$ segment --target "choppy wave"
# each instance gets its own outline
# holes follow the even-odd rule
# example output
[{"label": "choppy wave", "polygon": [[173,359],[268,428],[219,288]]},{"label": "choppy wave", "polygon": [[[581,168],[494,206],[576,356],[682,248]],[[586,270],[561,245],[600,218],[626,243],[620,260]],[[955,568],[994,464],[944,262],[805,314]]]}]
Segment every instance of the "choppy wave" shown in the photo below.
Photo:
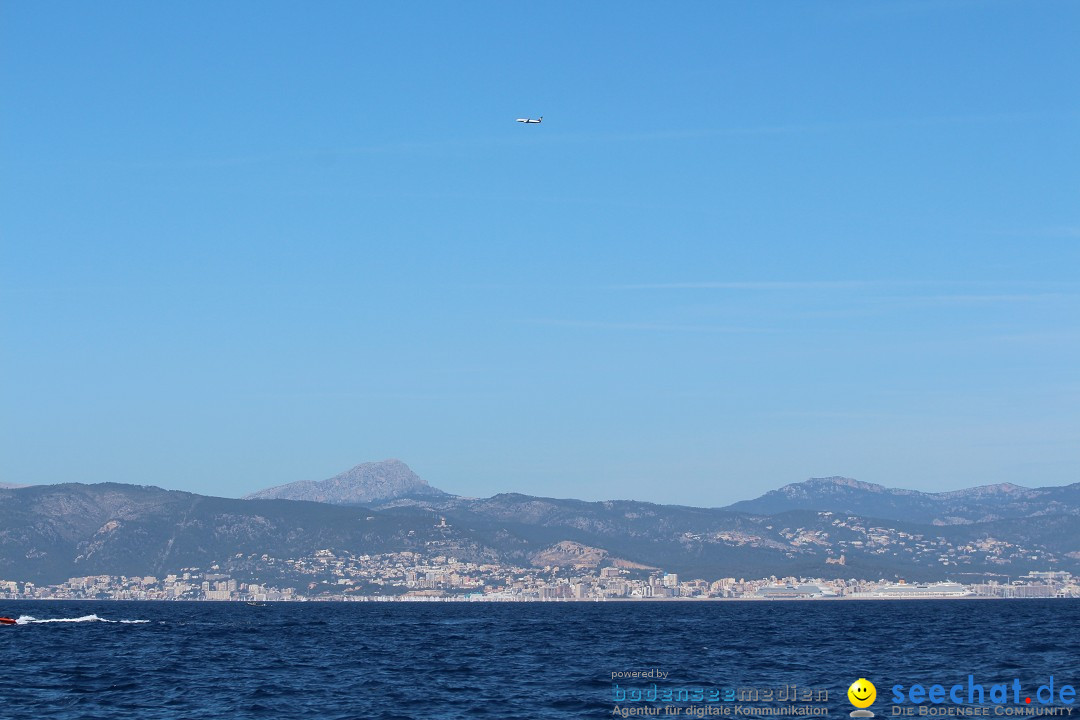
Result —
[{"label": "choppy wave", "polygon": [[16,625],[55,623],[72,623],[95,622],[127,624],[138,624],[149,623],[149,620],[130,619],[112,620],[102,618],[94,614],[73,618],[55,618],[39,619],[32,616],[24,615],[17,618]]}]

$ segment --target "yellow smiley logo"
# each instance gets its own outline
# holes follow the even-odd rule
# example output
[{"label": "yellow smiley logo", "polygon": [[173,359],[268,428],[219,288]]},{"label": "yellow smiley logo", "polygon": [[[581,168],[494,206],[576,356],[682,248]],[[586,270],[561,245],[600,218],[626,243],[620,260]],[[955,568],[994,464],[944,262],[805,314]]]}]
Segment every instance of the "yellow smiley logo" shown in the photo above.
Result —
[{"label": "yellow smiley logo", "polygon": [[849,687],[848,692],[849,701],[857,708],[867,708],[876,700],[876,687],[869,681],[864,678],[860,678]]}]

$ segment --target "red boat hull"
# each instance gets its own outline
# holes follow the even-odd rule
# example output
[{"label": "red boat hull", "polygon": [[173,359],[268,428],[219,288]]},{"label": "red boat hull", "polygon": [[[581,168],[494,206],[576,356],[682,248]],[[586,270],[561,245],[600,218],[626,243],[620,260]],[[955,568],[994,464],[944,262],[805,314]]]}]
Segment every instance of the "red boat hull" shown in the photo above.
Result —
[{"label": "red boat hull", "polygon": [[0,617],[0,624],[5,625],[14,625],[18,622],[14,619],[6,617]]}]

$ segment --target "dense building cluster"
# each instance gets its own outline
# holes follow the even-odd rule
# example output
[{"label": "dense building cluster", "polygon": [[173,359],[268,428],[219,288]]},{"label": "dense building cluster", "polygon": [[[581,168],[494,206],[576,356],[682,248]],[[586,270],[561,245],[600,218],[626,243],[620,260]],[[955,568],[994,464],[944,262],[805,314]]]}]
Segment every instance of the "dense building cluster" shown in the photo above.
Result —
[{"label": "dense building cluster", "polygon": [[[204,569],[189,566],[162,577],[150,576],[135,577],[104,575],[77,577],[55,585],[0,580],[0,598],[59,599],[271,601],[318,600],[355,601],[419,600],[558,601],[701,599],[932,598],[965,597],[1080,597],[1079,581],[1066,572],[1037,572],[1015,579],[1006,577],[974,584],[947,582],[925,584],[878,580],[799,578],[761,578],[681,579],[678,575],[653,568],[583,565],[532,567],[463,561],[449,555],[409,552],[357,555],[324,549],[302,558],[279,559],[268,556],[237,556]],[[843,555],[835,563],[844,565]]]}]

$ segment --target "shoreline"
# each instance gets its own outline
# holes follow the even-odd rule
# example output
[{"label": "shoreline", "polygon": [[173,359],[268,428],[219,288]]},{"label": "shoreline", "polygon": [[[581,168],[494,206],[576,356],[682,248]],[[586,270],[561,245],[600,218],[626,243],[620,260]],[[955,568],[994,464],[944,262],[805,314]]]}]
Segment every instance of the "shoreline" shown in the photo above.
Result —
[{"label": "shoreline", "polygon": [[[274,605],[316,603],[338,603],[345,604],[368,603],[388,603],[537,604],[587,604],[608,603],[631,604],[661,603],[670,604],[723,602],[784,603],[833,602],[840,601],[856,602],[971,601],[1059,601],[1080,600],[1075,597],[1016,597],[1010,598],[985,596],[943,597],[834,597],[812,598],[762,598],[748,597],[726,598],[624,598],[588,599],[490,598],[440,597],[364,596],[352,599],[307,597],[288,600],[275,600],[259,601],[267,606]],[[0,602],[87,602],[210,603],[244,605],[254,601],[234,599],[165,598],[0,598]]]}]

